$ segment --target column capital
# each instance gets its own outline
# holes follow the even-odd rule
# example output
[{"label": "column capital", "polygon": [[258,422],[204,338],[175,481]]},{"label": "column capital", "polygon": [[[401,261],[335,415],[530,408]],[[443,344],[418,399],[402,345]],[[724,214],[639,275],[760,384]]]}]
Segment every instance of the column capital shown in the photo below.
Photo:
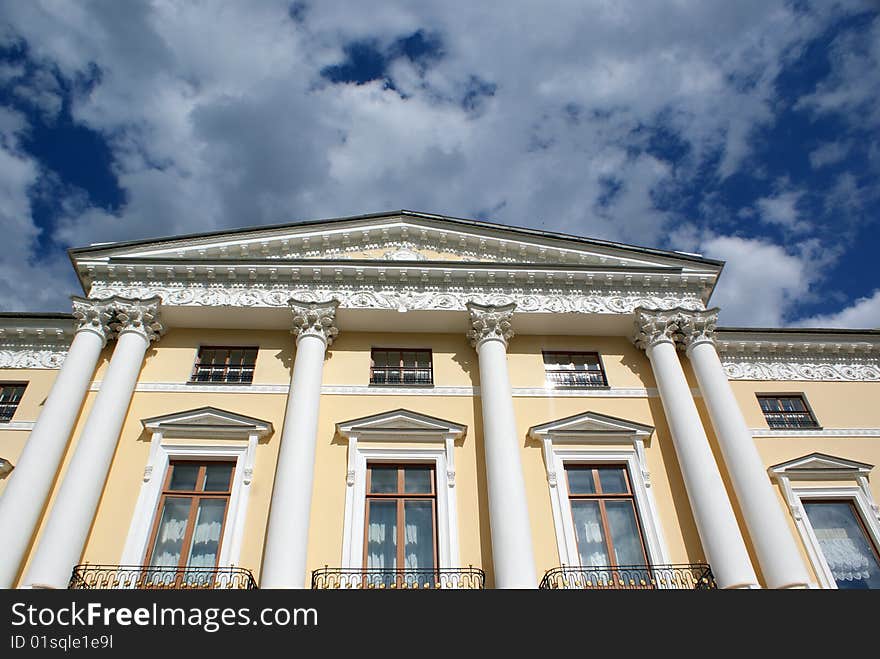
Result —
[{"label": "column capital", "polygon": [[116,296],[107,300],[112,309],[113,317],[109,325],[113,332],[112,336],[117,339],[122,333],[133,332],[139,334],[149,342],[156,340],[167,330],[160,320],[160,312],[161,300],[158,296],[149,298],[125,298]]},{"label": "column capital", "polygon": [[73,310],[72,314],[76,320],[76,332],[89,331],[98,335],[102,340],[102,345],[106,346],[107,340],[113,335],[109,324],[112,317],[113,311],[110,301],[71,296]]},{"label": "column capital", "polygon": [[666,310],[652,309],[637,307],[634,311],[635,315],[634,324],[634,332],[631,340],[639,348],[645,350],[664,342],[675,344],[680,333],[679,324],[680,318],[678,309]]},{"label": "column capital", "polygon": [[680,334],[678,338],[680,345],[689,353],[694,346],[703,343],[715,344],[714,334],[716,329],[719,309],[715,308],[703,311],[680,311],[679,316],[679,326]]},{"label": "column capital", "polygon": [[303,301],[291,298],[288,302],[293,314],[291,332],[296,335],[297,344],[304,336],[314,336],[321,339],[327,346],[331,345],[334,338],[338,335],[339,331],[336,325],[336,311],[340,303],[336,298],[323,302]]},{"label": "column capital", "polygon": [[472,346],[476,347],[484,341],[493,339],[502,341],[506,349],[509,339],[514,336],[511,320],[517,303],[511,303],[499,306],[491,305],[485,305],[470,301],[465,304],[469,314],[470,328],[466,335],[471,341]]}]

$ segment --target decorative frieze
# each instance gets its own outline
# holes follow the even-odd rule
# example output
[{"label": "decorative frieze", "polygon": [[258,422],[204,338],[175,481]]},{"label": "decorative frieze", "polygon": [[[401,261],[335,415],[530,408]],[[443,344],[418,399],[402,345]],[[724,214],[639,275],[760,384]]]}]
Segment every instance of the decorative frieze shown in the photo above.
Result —
[{"label": "decorative frieze", "polygon": [[74,324],[70,319],[47,320],[22,318],[23,319],[5,319],[0,327],[0,368],[17,369],[59,369],[63,363],[73,336]]},{"label": "decorative frieze", "polygon": [[466,303],[469,315],[471,328],[467,331],[467,336],[471,341],[472,346],[476,346],[484,341],[494,339],[501,340],[505,346],[514,335],[511,321],[516,304],[512,303],[500,306],[484,305],[473,302]]},{"label": "decorative frieze", "polygon": [[316,336],[325,342],[327,346],[331,345],[335,336],[340,332],[335,324],[335,314],[340,302],[334,299],[324,302],[307,301],[296,299],[289,299],[289,305],[293,313],[291,332],[297,336],[297,342],[305,336]]},{"label": "decorative frieze", "polygon": [[638,308],[704,310],[704,304],[696,292],[667,290],[632,291],[622,287],[549,286],[538,283],[530,287],[510,286],[499,281],[494,285],[475,283],[470,286],[448,284],[424,285],[417,283],[380,285],[379,282],[361,285],[343,283],[336,287],[326,286],[323,275],[317,281],[313,272],[299,275],[313,280],[292,285],[272,284],[255,285],[214,281],[180,281],[173,284],[155,282],[136,286],[128,282],[104,281],[95,283],[91,290],[91,297],[102,299],[116,296],[135,297],[159,297],[165,305],[180,306],[284,308],[292,298],[305,302],[337,299],[341,309],[389,309],[401,311],[435,310],[442,311],[465,311],[468,299],[491,307],[516,303],[517,311],[535,313],[578,313],[627,314]]},{"label": "decorative frieze", "polygon": [[782,381],[880,381],[880,341],[876,335],[828,334],[782,332],[778,333],[757,331],[753,334],[742,331],[732,332],[719,332],[716,336],[719,353],[728,378],[732,380]]}]

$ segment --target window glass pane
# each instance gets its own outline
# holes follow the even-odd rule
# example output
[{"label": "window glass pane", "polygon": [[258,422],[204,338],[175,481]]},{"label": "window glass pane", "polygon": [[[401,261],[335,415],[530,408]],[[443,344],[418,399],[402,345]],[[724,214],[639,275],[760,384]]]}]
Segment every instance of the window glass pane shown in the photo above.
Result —
[{"label": "window glass pane", "polygon": [[397,467],[371,467],[371,482],[370,493],[378,494],[398,492],[398,471]]},{"label": "window glass pane", "polygon": [[407,351],[402,353],[403,355],[403,366],[413,368],[416,366],[416,352]]},{"label": "window glass pane", "polygon": [[431,478],[432,470],[428,467],[408,467],[404,469],[404,493],[430,493],[432,490]]},{"label": "window glass pane", "polygon": [[206,473],[204,487],[204,491],[229,491],[230,479],[233,469],[233,465],[229,463],[209,463],[206,467]]},{"label": "window glass pane", "polygon": [[595,501],[573,500],[571,505],[581,565],[586,567],[593,566],[605,566],[610,565],[599,510],[599,503]]},{"label": "window glass pane", "polygon": [[856,512],[850,502],[805,502],[804,507],[819,543],[824,557],[839,588],[844,589],[880,589],[880,564],[862,527],[855,516]]},{"label": "window glass pane", "polygon": [[593,481],[592,468],[585,468],[571,467],[566,470],[568,475],[569,491],[573,494],[592,494],[596,492],[595,485]]},{"label": "window glass pane", "polygon": [[623,468],[598,468],[600,484],[601,483],[602,492],[606,494],[622,494],[628,492],[625,474]]},{"label": "window glass pane", "polygon": [[184,538],[192,500],[188,497],[167,497],[165,501],[152,552],[150,566],[173,567],[178,566],[182,550],[182,543]]},{"label": "window glass pane", "polygon": [[759,400],[761,407],[763,411],[768,412],[778,411],[777,405],[775,399],[765,398],[760,398]]},{"label": "window glass pane", "polygon": [[203,498],[199,504],[187,566],[192,567],[214,567],[216,564],[220,542],[227,499]]},{"label": "window glass pane", "polygon": [[397,501],[382,501],[370,500],[369,505],[369,516],[367,528],[367,568],[381,568],[393,570],[397,567]]},{"label": "window glass pane", "polygon": [[[404,544],[405,569],[432,569],[434,565],[434,540],[433,517],[433,505],[431,501],[404,501],[404,507],[405,527]],[[433,575],[425,575],[425,579],[429,582],[433,582]]]},{"label": "window glass pane", "polygon": [[257,349],[248,349],[244,351],[243,360],[246,365],[254,366],[257,354]]},{"label": "window glass pane", "polygon": [[173,490],[192,491],[196,490],[196,481],[200,465],[191,463],[178,463],[172,465],[172,473],[170,481],[169,489]]},{"label": "window glass pane", "polygon": [[645,559],[633,508],[631,501],[606,501],[606,513],[615,555],[615,565],[645,565]]},{"label": "window glass pane", "polygon": [[388,353],[381,351],[374,351],[373,356],[374,366],[379,367],[383,367],[387,366],[388,362]]}]

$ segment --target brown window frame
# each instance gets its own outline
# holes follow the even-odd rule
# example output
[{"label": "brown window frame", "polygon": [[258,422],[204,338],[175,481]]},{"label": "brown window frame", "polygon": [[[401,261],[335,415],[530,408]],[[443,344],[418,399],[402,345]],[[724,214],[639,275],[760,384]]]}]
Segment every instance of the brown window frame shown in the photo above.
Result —
[{"label": "brown window frame", "polygon": [[[758,405],[767,424],[770,429],[799,430],[822,430],[804,392],[796,392],[766,393],[761,392],[756,394]],[[786,412],[781,410],[777,411],[766,411],[761,402],[765,400],[795,399],[800,400],[804,407],[804,411]],[[784,423],[786,415],[795,416],[799,418],[809,418],[810,425],[800,425],[789,423]],[[784,422],[779,424],[772,420],[768,415],[775,415]]]},{"label": "brown window frame", "polygon": [[[182,540],[182,548],[178,564],[175,568],[167,567],[169,571],[185,569],[195,528],[195,522],[201,499],[225,499],[226,501],[214,569],[218,564],[222,549],[223,537],[228,516],[235,474],[236,462],[224,460],[170,460],[163,482],[163,487],[155,513],[152,531],[151,531],[143,564],[145,569],[150,567],[155,549],[155,542],[161,521],[166,499],[191,497],[190,508],[185,535]],[[224,464],[232,466],[227,491],[183,490],[172,490],[170,486],[174,465],[193,464],[200,466],[196,479],[196,488],[200,485],[204,488],[205,473],[207,465]]]},{"label": "brown window frame", "polygon": [[[601,354],[597,351],[542,350],[542,359],[547,383],[556,388],[596,389],[609,387],[607,376]],[[562,376],[573,376],[579,372],[573,369],[559,368],[560,361],[550,362],[548,365],[548,357],[554,355],[567,355],[570,360],[566,363],[574,365],[571,356],[578,355],[594,357],[598,366],[598,370],[587,370],[580,372],[586,374],[597,373],[601,375],[601,383],[595,382],[561,382],[557,380],[566,379]],[[555,368],[549,368],[554,362],[558,366]]]},{"label": "brown window frame", "polygon": [[[429,387],[434,386],[433,367],[433,351],[429,348],[406,348],[392,347],[388,348],[372,347],[370,359],[370,375],[369,384],[373,386],[422,386]],[[408,352],[426,354],[429,361],[427,367],[408,367],[404,366],[403,354]],[[377,367],[375,357],[376,352],[381,353],[399,353],[398,366]],[[426,382],[412,381],[406,381],[404,376],[406,372],[416,374],[427,370],[430,379]],[[388,374],[395,371],[399,374],[399,379],[395,381],[388,381]],[[377,372],[385,372],[385,377],[383,381],[379,381],[376,376]],[[417,356],[416,364],[421,363]]]},{"label": "brown window frame", "polygon": [[9,382],[0,382],[0,398],[4,394],[6,389],[21,389],[16,400],[0,402],[0,423],[11,422],[17,412],[28,385],[28,382],[11,381]]},{"label": "brown window frame", "polygon": [[[248,385],[253,383],[255,366],[259,351],[259,346],[237,346],[206,345],[198,347],[189,383],[194,384],[237,384]],[[209,367],[205,365],[206,369],[211,368],[209,379],[199,379],[200,369],[203,365],[203,352],[223,350],[227,352],[226,359],[223,367],[223,379],[213,379],[213,369],[219,369],[220,365],[213,365]],[[231,353],[238,350],[243,351],[242,360],[237,364],[230,364]],[[246,362],[244,358],[247,351],[254,351],[253,363]],[[238,372],[239,380],[229,380],[229,372]],[[249,371],[250,379],[244,380],[241,375]]]},{"label": "brown window frame", "polygon": [[[405,572],[405,522],[404,503],[408,500],[428,500],[432,501],[433,551],[433,570],[439,570],[439,546],[437,516],[437,494],[436,465],[432,463],[402,463],[368,462],[366,469],[366,493],[363,540],[363,568],[368,570],[368,550],[370,507],[371,500],[397,500],[397,551],[395,572]],[[406,468],[425,468],[430,470],[431,493],[404,493],[404,476]],[[373,468],[394,468],[398,469],[397,478],[397,491],[393,493],[371,493],[372,475]]]},{"label": "brown window frame", "polygon": [[[641,518],[632,486],[632,481],[627,465],[612,463],[567,463],[565,467],[566,486],[568,490],[569,510],[574,526],[574,508],[571,504],[572,500],[595,500],[599,502],[600,519],[610,567],[618,567],[614,553],[614,546],[605,508],[605,500],[628,500],[632,506],[636,523],[645,566],[650,568],[651,563]],[[603,493],[598,469],[619,468],[624,474],[627,489],[627,493]],[[596,492],[588,494],[572,492],[569,479],[569,473],[570,469],[591,469]],[[575,532],[575,542],[580,554],[576,530]]]}]

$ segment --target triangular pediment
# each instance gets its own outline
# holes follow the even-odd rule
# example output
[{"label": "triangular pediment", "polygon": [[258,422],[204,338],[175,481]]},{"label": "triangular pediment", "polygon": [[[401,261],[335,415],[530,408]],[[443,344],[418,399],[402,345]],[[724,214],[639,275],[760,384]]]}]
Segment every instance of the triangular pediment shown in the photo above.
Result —
[{"label": "triangular pediment", "polygon": [[269,260],[361,261],[410,263],[435,262],[515,263],[638,269],[656,268],[715,274],[720,270],[720,262],[689,254],[657,250],[535,230],[407,211],[305,222],[292,224],[177,237],[161,240],[94,245],[72,251],[74,259],[117,261],[129,259],[143,259],[159,261],[215,262]]},{"label": "triangular pediment", "polygon": [[272,433],[273,427],[270,422],[212,407],[203,407],[195,409],[143,419],[142,423],[145,428],[154,432],[160,432],[165,436],[238,436],[246,438],[253,434],[262,437]]},{"label": "triangular pediment", "polygon": [[552,438],[576,440],[581,439],[627,439],[635,437],[646,438],[650,437],[653,432],[653,428],[646,425],[593,412],[587,412],[534,426],[529,431],[529,435],[538,439]]},{"label": "triangular pediment", "polygon": [[785,476],[789,478],[806,477],[817,479],[859,475],[869,473],[873,465],[820,453],[814,453],[770,467],[770,473],[779,476]]},{"label": "triangular pediment", "polygon": [[438,439],[446,437],[455,438],[462,436],[466,432],[467,426],[404,409],[399,409],[391,411],[338,423],[336,428],[343,437],[366,437],[385,436],[399,439],[428,437]]}]

